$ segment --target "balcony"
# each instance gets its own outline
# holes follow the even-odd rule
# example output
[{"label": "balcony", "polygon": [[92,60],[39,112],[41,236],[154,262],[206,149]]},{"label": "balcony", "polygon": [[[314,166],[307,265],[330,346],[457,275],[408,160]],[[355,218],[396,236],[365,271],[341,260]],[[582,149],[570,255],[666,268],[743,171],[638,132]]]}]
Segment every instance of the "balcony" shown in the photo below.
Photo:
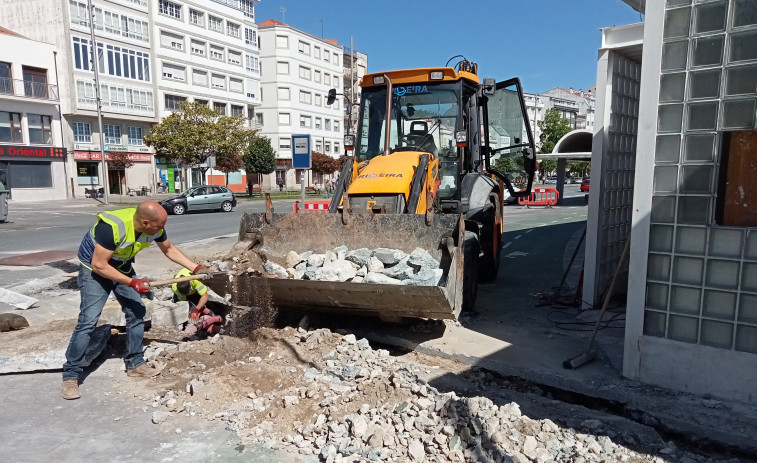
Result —
[{"label": "balcony", "polygon": [[[155,112],[152,105],[131,103],[114,101],[102,101],[101,108],[103,112],[110,112],[140,116],[155,117]],[[87,110],[97,110],[97,103],[95,97],[85,97],[77,97],[77,108]]]},{"label": "balcony", "polygon": [[52,85],[23,80],[6,78],[0,78],[0,95],[6,95],[20,97],[43,100],[59,101],[58,89],[58,85]]}]

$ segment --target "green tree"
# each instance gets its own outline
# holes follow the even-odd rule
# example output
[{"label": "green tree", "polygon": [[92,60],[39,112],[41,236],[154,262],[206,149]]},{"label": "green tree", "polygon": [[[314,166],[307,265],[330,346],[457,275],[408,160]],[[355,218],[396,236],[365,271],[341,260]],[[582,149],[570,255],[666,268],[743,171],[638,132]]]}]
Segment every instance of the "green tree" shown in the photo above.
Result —
[{"label": "green tree", "polygon": [[513,157],[503,156],[496,159],[494,167],[496,170],[504,174],[513,173],[517,171],[521,170],[521,168]]},{"label": "green tree", "polygon": [[252,138],[242,157],[243,164],[248,176],[254,173],[258,178],[258,185],[260,182],[260,175],[274,172],[276,165],[276,154],[271,144],[271,140],[267,137],[255,134]]},{"label": "green tree", "polygon": [[[173,160],[180,167],[206,164],[209,157],[214,156],[217,166],[229,169],[240,162],[233,159],[238,158],[255,133],[245,128],[245,120],[243,116],[224,116],[201,102],[179,102],[181,110],[173,113],[158,124],[154,125],[150,131],[144,138],[145,144],[154,148],[157,155]],[[209,167],[200,167],[204,177]]]},{"label": "green tree", "polygon": [[539,161],[539,169],[544,177],[547,177],[552,171],[556,170],[557,166],[557,161],[552,159],[544,159]]},{"label": "green tree", "polygon": [[540,138],[540,153],[545,154],[551,153],[558,141],[566,134],[572,130],[569,121],[561,117],[559,112],[554,108],[550,108],[545,113],[544,120],[538,121],[538,125],[541,131]]},{"label": "green tree", "polygon": [[590,162],[584,161],[570,161],[567,165],[569,171],[571,176],[578,177],[583,177],[587,176],[591,169],[591,166]]}]

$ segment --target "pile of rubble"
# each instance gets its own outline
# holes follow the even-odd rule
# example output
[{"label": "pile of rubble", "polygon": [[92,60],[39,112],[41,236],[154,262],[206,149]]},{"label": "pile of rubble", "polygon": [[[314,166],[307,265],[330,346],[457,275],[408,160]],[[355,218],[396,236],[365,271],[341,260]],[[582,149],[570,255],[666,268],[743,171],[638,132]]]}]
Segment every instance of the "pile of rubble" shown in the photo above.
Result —
[{"label": "pile of rubble", "polygon": [[[285,257],[285,266],[277,264],[273,259],[266,259],[263,266],[265,272],[278,277],[310,280],[403,285],[430,286],[439,285],[443,275],[439,261],[422,248],[417,248],[409,254],[397,249],[379,248],[374,249],[362,248],[350,251],[346,246],[341,246],[322,254],[309,251],[299,254],[291,250]],[[261,251],[265,254],[265,248]]]},{"label": "pile of rubble", "polygon": [[[691,463],[712,461],[705,457],[678,449],[671,443],[666,444],[652,429],[616,417],[598,418],[597,412],[583,414],[575,407],[565,416],[551,410],[560,406],[551,400],[548,405],[551,419],[533,419],[523,414],[517,402],[507,401],[497,404],[485,396],[461,397],[454,392],[442,392],[421,377],[433,367],[390,356],[389,351],[372,349],[368,341],[349,334],[343,336],[324,329],[312,330],[286,328],[282,330],[261,329],[256,335],[266,337],[262,342],[222,336],[199,342],[157,345],[149,348],[146,356],[167,366],[156,380],[176,386],[142,397],[149,402],[153,423],[166,425],[173,414],[184,413],[224,422],[227,428],[236,431],[243,443],[260,445],[301,456],[303,462],[471,462],[661,462],[667,459]],[[227,357],[232,352],[239,358]]]}]

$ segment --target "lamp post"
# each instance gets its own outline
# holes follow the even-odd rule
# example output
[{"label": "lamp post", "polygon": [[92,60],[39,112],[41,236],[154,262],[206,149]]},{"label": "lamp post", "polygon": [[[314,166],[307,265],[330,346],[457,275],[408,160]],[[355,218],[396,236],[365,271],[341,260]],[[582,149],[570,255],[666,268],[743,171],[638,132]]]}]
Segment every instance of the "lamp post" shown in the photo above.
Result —
[{"label": "lamp post", "polygon": [[104,152],[104,138],[101,107],[101,98],[98,67],[99,61],[97,54],[97,47],[94,30],[94,22],[95,18],[92,0],[88,0],[88,5],[90,18],[89,23],[91,42],[90,47],[92,60],[91,61],[94,72],[95,91],[98,120],[100,144],[102,179],[104,194],[104,204],[109,206],[109,190],[107,174],[107,165]]}]

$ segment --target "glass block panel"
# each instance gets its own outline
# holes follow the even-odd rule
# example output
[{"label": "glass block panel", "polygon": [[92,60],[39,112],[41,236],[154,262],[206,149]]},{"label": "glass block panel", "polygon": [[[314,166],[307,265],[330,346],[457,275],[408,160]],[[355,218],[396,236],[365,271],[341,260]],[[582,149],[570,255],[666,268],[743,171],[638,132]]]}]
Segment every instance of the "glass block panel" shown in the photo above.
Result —
[{"label": "glass block panel", "polygon": [[757,292],[757,264],[751,263],[744,263],[743,268],[741,286],[741,290],[752,291]]},{"label": "glass block panel", "polygon": [[672,223],[674,219],[676,197],[667,196],[669,197],[661,196],[654,196],[652,200],[651,213],[651,221],[659,223]]},{"label": "glass block panel", "polygon": [[674,38],[688,37],[690,24],[691,8],[677,8],[679,9],[667,10],[665,14],[664,31],[664,39]]},{"label": "glass block panel", "polygon": [[757,232],[753,231],[748,231],[744,253],[744,257],[747,259],[753,259],[757,260]]},{"label": "glass block panel", "polygon": [[666,315],[662,313],[650,311],[645,311],[644,316],[644,334],[650,336],[661,337],[665,337],[665,323]]},{"label": "glass block panel", "polygon": [[751,30],[739,33],[734,33],[730,35],[729,59],[729,63],[757,59],[757,30]]},{"label": "glass block panel", "polygon": [[679,163],[680,143],[680,135],[661,135],[657,137],[655,155],[655,161],[659,163]]},{"label": "glass block panel", "polygon": [[749,99],[747,100],[728,100],[722,102],[722,129],[745,128],[753,129],[755,122],[755,99]]},{"label": "glass block panel", "polygon": [[678,102],[683,101],[686,73],[676,73],[674,74],[665,74],[661,76],[659,102]]},{"label": "glass block panel", "polygon": [[671,286],[670,312],[690,314],[691,315],[699,315],[699,311],[701,290],[697,288],[693,288],[678,286]]},{"label": "glass block panel", "polygon": [[742,230],[734,229],[728,229],[712,228],[711,233],[709,256],[740,258],[742,250],[742,240],[743,234]]},{"label": "glass block panel", "polygon": [[732,23],[734,27],[737,27],[757,24],[757,9],[755,9],[753,0],[736,0],[732,2],[733,6],[733,19]]},{"label": "glass block panel", "polygon": [[725,24],[727,5],[724,1],[716,3],[697,5],[694,11],[695,16],[694,27],[694,33],[714,32],[723,31],[725,30]]},{"label": "glass block panel", "polygon": [[674,104],[672,105],[663,105],[659,106],[658,119],[658,132],[681,132],[683,109],[683,105],[679,104]]},{"label": "glass block panel", "polygon": [[707,102],[705,103],[694,103],[687,105],[687,130],[715,130],[717,122],[718,108],[718,102]]},{"label": "glass block panel", "polygon": [[673,193],[677,191],[678,166],[656,166],[654,169],[654,193]]},{"label": "glass block panel", "polygon": [[681,168],[682,173],[681,192],[694,194],[699,193],[705,194],[711,192],[711,182],[713,167],[711,166],[704,166],[686,165]]},{"label": "glass block panel", "polygon": [[697,71],[689,73],[689,97],[693,99],[708,98],[715,98],[719,97],[720,81],[721,72],[720,68],[715,70]]},{"label": "glass block panel", "polygon": [[672,252],[673,232],[673,227],[668,225],[651,225],[650,229],[649,246],[650,251],[665,252]]},{"label": "glass block panel", "polygon": [[723,49],[724,40],[722,35],[719,36],[705,37],[694,39],[692,42],[692,66],[698,66],[717,65],[722,63]]},{"label": "glass block panel", "polygon": [[684,162],[708,161],[712,161],[714,154],[715,134],[697,134],[693,135],[685,135],[684,154]]},{"label": "glass block panel", "polygon": [[710,199],[709,197],[679,197],[677,219],[679,223],[686,224],[705,224],[708,222],[710,215],[709,209]]},{"label": "glass block panel", "polygon": [[719,291],[705,290],[704,301],[702,311],[702,315],[704,316],[726,320],[734,320],[736,311],[736,293]]},{"label": "glass block panel", "polygon": [[698,319],[696,318],[674,315],[670,315],[669,318],[668,338],[674,340],[692,343],[697,343],[698,325]]},{"label": "glass block panel", "polygon": [[653,308],[663,310],[667,310],[668,300],[667,302],[668,292],[668,285],[653,283],[647,283],[647,299],[646,304],[648,308]]},{"label": "glass block panel", "polygon": [[737,326],[736,331],[735,350],[757,354],[757,327],[743,326]]},{"label": "glass block panel", "polygon": [[681,70],[685,70],[687,65],[688,45],[688,40],[683,41],[673,42],[663,44],[661,71]]},{"label": "glass block panel", "polygon": [[707,230],[704,228],[679,227],[676,236],[676,251],[680,253],[691,254],[704,255],[706,247],[706,238]]},{"label": "glass block panel", "polygon": [[730,323],[719,322],[707,320],[702,320],[702,323],[700,339],[700,344],[721,348],[730,349],[732,344],[734,324]]},{"label": "glass block panel", "polygon": [[706,285],[712,287],[735,290],[738,286],[739,270],[739,262],[734,261],[716,260],[709,260],[707,266]]},{"label": "glass block panel", "polygon": [[[697,285],[702,283],[704,264],[704,259],[687,257],[676,256],[674,262],[673,275],[672,282]],[[675,295],[675,288],[672,294]],[[671,297],[671,306],[673,303]]]},{"label": "glass block panel", "polygon": [[752,323],[757,324],[757,295],[742,293],[740,297],[738,320],[742,322]]},{"label": "glass block panel", "polygon": [[668,7],[687,5],[691,4],[691,0],[667,0],[666,5]]},{"label": "glass block panel", "polygon": [[647,273],[649,280],[668,281],[670,270],[670,256],[661,254],[654,254],[650,253],[648,259],[648,266]]},{"label": "glass block panel", "polygon": [[730,67],[726,69],[726,73],[725,96],[752,94],[757,93],[757,65],[740,66]]}]

